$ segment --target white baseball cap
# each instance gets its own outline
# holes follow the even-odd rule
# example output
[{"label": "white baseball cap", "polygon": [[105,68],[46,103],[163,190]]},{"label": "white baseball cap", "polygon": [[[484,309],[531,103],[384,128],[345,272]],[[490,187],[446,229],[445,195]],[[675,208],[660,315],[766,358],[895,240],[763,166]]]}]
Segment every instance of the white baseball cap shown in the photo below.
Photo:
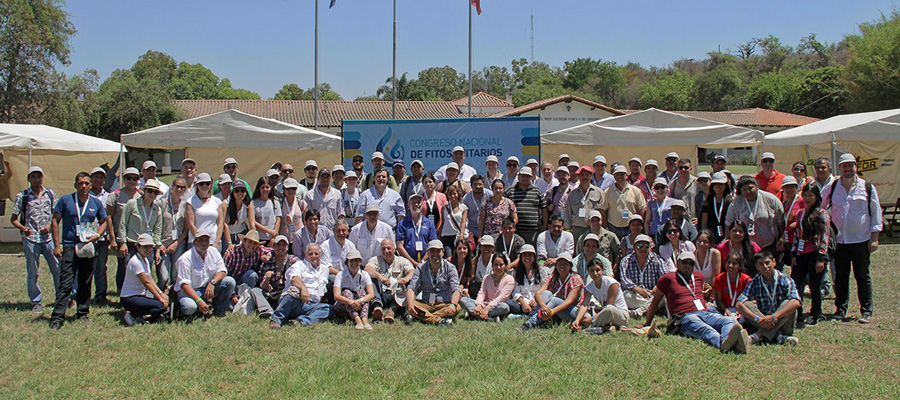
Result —
[{"label": "white baseball cap", "polygon": [[371,160],[379,159],[384,160],[384,156],[382,152],[376,152],[378,151],[372,153]]},{"label": "white baseball cap", "polygon": [[[140,176],[140,172],[134,167],[129,167],[124,170],[123,176],[128,175],[135,175]],[[30,173],[32,171],[29,171],[29,175]]]},{"label": "white baseball cap", "polygon": [[223,166],[231,164],[237,164],[237,161],[234,159],[236,158],[229,157],[225,159],[223,163]]},{"label": "white baseball cap", "polygon": [[593,162],[594,164],[599,163],[607,164],[607,161],[604,155],[598,155],[594,157]]},{"label": "white baseball cap", "polygon": [[455,146],[452,151],[453,153],[458,152],[464,152],[464,148],[461,146]]},{"label": "white baseball cap", "polygon": [[318,169],[318,166],[316,161],[314,160],[308,160],[305,162],[305,166],[304,168],[310,167],[314,167]]},{"label": "white baseball cap", "polygon": [[197,183],[208,182],[212,182],[211,177],[208,173],[204,172],[197,175],[196,180]]},{"label": "white baseball cap", "polygon": [[676,158],[676,159],[680,158],[679,155],[675,152],[670,152],[666,154],[665,158],[667,159],[672,158]]},{"label": "white baseball cap", "polygon": [[650,166],[650,165],[654,166],[658,168],[658,162],[654,159],[649,159],[645,162],[644,166]]},{"label": "white baseball cap", "polygon": [[499,165],[499,161],[496,155],[488,155],[486,159],[486,163],[489,162],[497,162]]},{"label": "white baseball cap", "polygon": [[346,173],[344,179],[346,180],[352,178],[357,178],[358,180],[358,174],[357,176],[356,172],[351,170]]},{"label": "white baseball cap", "polygon": [[570,156],[568,154],[564,153],[559,155],[558,160],[561,160],[565,158],[568,159],[570,159]]},{"label": "white baseball cap", "polygon": [[517,156],[509,156],[506,161],[507,161],[507,163],[511,161],[516,161],[514,162],[519,163],[519,160]]},{"label": "white baseball cap", "polygon": [[764,152],[761,157],[760,160],[770,159],[774,161],[775,159],[775,157],[773,153],[769,152]]},{"label": "white baseball cap", "polygon": [[[266,177],[275,176],[280,176],[280,174],[278,170],[274,169],[269,169],[268,171],[267,169]],[[226,175],[228,174],[224,174],[222,175]],[[220,177],[221,179],[221,176]]]},{"label": "white baseball cap", "polygon": [[290,189],[295,188],[293,189],[299,188],[299,183],[296,179],[292,178],[286,178],[282,183],[282,188],[286,190],[286,189]]},{"label": "white baseball cap", "polygon": [[154,168],[158,168],[156,163],[155,162],[151,160],[148,160],[143,163],[142,170],[145,170],[152,167]]},{"label": "white baseball cap", "polygon": [[534,164],[538,164],[538,162],[537,160],[533,158],[529,158],[526,162],[526,165]]},{"label": "white baseball cap", "polygon": [[105,176],[106,175],[106,171],[102,168],[100,167],[96,167],[92,169],[90,174],[91,176],[95,174],[96,173],[101,173]]},{"label": "white baseball cap", "polygon": [[652,186],[655,188],[657,185],[661,185],[660,184],[665,186],[668,187],[668,183],[666,179],[664,178],[659,177],[655,179]]},{"label": "white baseball cap", "polygon": [[622,165],[616,165],[614,169],[613,170],[613,174],[622,173],[628,173],[628,171],[626,167]]},{"label": "white baseball cap", "polygon": [[495,242],[492,236],[488,235],[483,235],[480,240],[479,244],[483,246],[495,246]]},{"label": "white baseball cap", "polygon": [[652,239],[648,235],[644,234],[639,234],[634,240],[634,244],[636,244],[640,242],[652,243]]},{"label": "white baseball cap", "polygon": [[634,157],[629,160],[629,163],[633,162],[637,162],[640,165],[644,165],[639,157]]},{"label": "white baseball cap", "polygon": [[852,163],[856,163],[857,161],[855,157],[850,153],[843,153],[839,158],[839,163],[837,164]]},{"label": "white baseball cap", "polygon": [[343,165],[337,164],[339,165],[334,165],[332,169],[332,173],[339,171],[344,172],[345,172],[345,169]]},{"label": "white baseball cap", "polygon": [[435,249],[443,249],[443,245],[441,241],[439,240],[430,240],[428,244],[428,250]]},{"label": "white baseball cap", "polygon": [[792,176],[788,175],[783,178],[781,183],[782,187],[786,186],[791,185],[797,186],[798,184],[797,180]]},{"label": "white baseball cap", "polygon": [[521,167],[518,172],[518,176],[519,175],[533,176],[533,174],[530,167],[524,166],[526,167]]},{"label": "white baseball cap", "polygon": [[233,181],[230,175],[226,173],[224,173],[219,175],[218,179],[218,183],[220,184],[233,183]]},{"label": "white baseball cap", "polygon": [[451,162],[447,164],[446,169],[448,169],[448,170],[452,168],[452,169],[459,170],[459,165],[455,162]]}]

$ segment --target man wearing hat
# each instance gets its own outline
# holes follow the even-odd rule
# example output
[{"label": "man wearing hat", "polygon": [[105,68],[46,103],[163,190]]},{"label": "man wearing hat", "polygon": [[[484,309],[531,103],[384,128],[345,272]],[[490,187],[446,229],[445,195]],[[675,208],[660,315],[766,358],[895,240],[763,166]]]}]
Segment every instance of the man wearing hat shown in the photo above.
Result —
[{"label": "man wearing hat", "polygon": [[782,181],[786,175],[780,172],[775,169],[775,157],[773,153],[769,152],[764,152],[760,159],[760,163],[761,171],[754,176],[758,184],[758,188],[780,197],[781,187]]},{"label": "man wearing hat", "polygon": [[59,289],[60,278],[59,259],[53,255],[51,229],[52,212],[57,202],[57,196],[51,189],[43,187],[43,172],[41,167],[33,166],[29,168],[27,176],[30,186],[16,195],[12,211],[11,220],[12,225],[19,229],[23,236],[23,246],[26,262],[28,296],[32,304],[32,312],[37,313],[42,313],[42,292],[38,284],[39,268],[39,257],[43,256],[47,264],[53,279],[55,290]]},{"label": "man wearing hat", "polygon": [[[248,195],[252,197],[252,188],[247,182],[240,178],[239,178],[237,174],[238,170],[238,164],[235,158],[228,157],[224,160],[223,165],[223,171],[231,177],[233,183],[239,181],[243,182],[248,191]],[[212,191],[213,194],[219,193],[220,190],[218,186],[218,182],[213,182]]]},{"label": "man wearing hat", "polygon": [[749,345],[749,336],[736,319],[706,310],[706,303],[703,293],[703,274],[695,270],[697,260],[693,253],[685,252],[677,256],[678,261],[677,270],[666,274],[660,278],[647,314],[645,325],[650,325],[664,297],[670,313],[667,333],[676,333],[689,337],[699,339],[717,348],[723,353],[730,351],[740,354],[745,354]]},{"label": "man wearing hat", "polygon": [[671,204],[671,219],[676,226],[680,227],[682,234],[687,240],[692,242],[696,240],[699,234],[695,226],[686,216],[686,205],[682,200],[674,199]]},{"label": "man wearing hat", "polygon": [[615,184],[606,190],[603,203],[599,206],[603,216],[602,220],[607,224],[607,229],[611,230],[618,237],[623,237],[629,233],[628,227],[628,223],[630,215],[637,214],[642,215],[646,221],[649,215],[649,211],[644,196],[638,188],[628,183],[626,178],[627,172],[624,166],[619,165],[615,167],[613,173]]},{"label": "man wearing hat", "polygon": [[677,166],[677,162],[680,158],[676,152],[669,152],[665,157],[665,164],[666,170],[662,172],[659,176],[665,178],[669,183],[677,177],[678,171]]},{"label": "man wearing hat", "polygon": [[502,178],[505,184],[504,186],[508,189],[516,185],[518,181],[517,177],[519,170],[519,160],[517,156],[508,156],[506,163],[507,172]]},{"label": "man wearing hat", "polygon": [[379,167],[370,175],[373,179],[374,185],[361,193],[359,203],[357,207],[356,217],[357,223],[362,222],[366,208],[370,204],[377,204],[379,208],[379,218],[393,228],[396,227],[397,223],[405,216],[405,208],[398,192],[387,185],[390,177],[386,169]]},{"label": "man wearing hat", "polygon": [[593,167],[592,184],[605,191],[615,183],[614,177],[606,173],[607,163],[605,156],[601,155],[596,155],[593,161]]},{"label": "man wearing hat", "polygon": [[63,196],[53,206],[51,229],[54,246],[53,254],[61,260],[59,271],[59,285],[56,291],[56,301],[49,325],[51,329],[60,329],[64,323],[66,311],[69,305],[74,283],[77,278],[80,290],[76,292],[76,300],[77,305],[76,319],[88,322],[91,281],[95,254],[95,244],[107,228],[107,217],[105,208],[100,201],[89,196],[91,181],[89,174],[85,172],[79,172],[75,178],[75,193]]},{"label": "man wearing hat", "polygon": [[408,212],[408,208],[409,210],[408,201],[409,196],[416,192],[420,193],[424,192],[423,182],[424,172],[424,167],[422,161],[418,160],[413,160],[410,167],[411,174],[401,183],[399,193],[404,202],[404,206]]},{"label": "man wearing hat", "polygon": [[282,235],[277,235],[273,240],[272,258],[262,264],[261,269],[263,274],[259,288],[254,288],[250,289],[251,298],[253,299],[260,318],[269,318],[277,305],[286,283],[285,279],[288,268],[295,263],[301,261],[298,257],[287,252],[290,246],[288,238]]},{"label": "man wearing hat", "polygon": [[[326,167],[319,171],[319,175],[314,188],[306,193],[304,200],[308,209],[315,209],[319,211],[320,215],[320,225],[329,231],[333,229],[336,222],[344,213],[342,206],[342,199],[341,192],[331,186],[331,181],[330,172]],[[302,189],[304,186],[301,182],[298,186]]]},{"label": "man wearing hat", "polygon": [[150,179],[156,180],[159,184],[160,196],[158,197],[162,198],[168,195],[169,190],[169,186],[163,182],[159,181],[157,177],[158,168],[155,162],[151,160],[146,160],[143,164],[141,171],[142,177],[139,182],[139,187],[143,188],[147,181],[152,180]]},{"label": "man wearing hat", "polygon": [[[280,168],[275,168],[279,173],[280,177],[280,181],[274,188],[275,192],[283,194],[283,183],[286,179],[294,177],[294,167],[290,164],[285,163],[280,166]],[[302,198],[302,196],[299,197]]]},{"label": "man wearing hat", "polygon": [[597,236],[599,244],[599,248],[598,253],[605,258],[617,269],[622,256],[620,239],[611,232],[602,226],[602,216],[600,212],[596,210],[591,210],[588,216],[588,230],[575,240],[575,252],[572,254],[581,254],[583,251],[583,245],[585,240],[589,234],[593,234]]},{"label": "man wearing hat", "polygon": [[358,187],[358,179],[354,171],[348,171],[344,177],[345,187],[341,191],[343,213],[348,223],[351,228],[357,224],[355,216],[360,197],[360,191]]},{"label": "man wearing hat", "polygon": [[604,194],[602,190],[591,183],[591,178],[594,174],[592,168],[587,166],[581,166],[576,174],[579,182],[579,186],[569,192],[563,217],[564,227],[572,232],[576,237],[580,237],[588,228],[587,215],[593,210],[598,210],[604,199]]},{"label": "man wearing hat", "polygon": [[671,219],[671,206],[674,199],[668,196],[669,186],[664,178],[657,178],[653,183],[653,190],[656,195],[654,199],[648,203],[648,208],[650,216],[644,223],[646,232],[653,238],[660,239],[660,231],[668,220]]},{"label": "man wearing hat", "polygon": [[633,157],[628,161],[629,174],[627,178],[628,182],[636,187],[640,187],[644,180],[644,176],[641,174],[642,164],[641,159],[637,157]]},{"label": "man wearing hat", "polygon": [[269,186],[273,189],[270,193],[275,199],[279,200],[283,198],[283,191],[276,190],[280,185],[281,180],[281,176],[279,171],[275,169],[269,169],[266,173],[266,180]]},{"label": "man wearing hat", "polygon": [[223,259],[217,249],[211,246],[211,232],[202,230],[194,236],[193,247],[182,255],[176,262],[177,280],[174,285],[182,312],[189,317],[198,312],[205,314],[211,311],[209,304],[213,304],[213,310],[216,316],[223,317],[229,310],[232,303],[231,298],[235,291],[236,283],[234,279],[227,275],[227,269]]},{"label": "man wearing hat", "polygon": [[[373,167],[373,174],[367,174],[365,177],[360,179],[361,184],[360,185],[361,190],[367,190],[375,185],[374,171],[384,168],[385,161],[383,153],[379,152],[374,152],[371,159]],[[399,186],[395,179],[388,172],[388,180],[387,184],[392,190],[397,191],[399,190]]]},{"label": "man wearing hat", "polygon": [[346,188],[346,184],[344,181],[346,174],[344,166],[340,164],[337,164],[333,166],[331,174],[332,180],[332,186],[336,189],[340,191]]},{"label": "man wearing hat", "polygon": [[563,166],[559,166],[556,170],[556,174],[557,185],[551,188],[545,193],[545,197],[548,203],[548,212],[550,216],[562,216],[565,209],[568,195],[572,189],[569,184],[569,169]]},{"label": "man wearing hat", "polygon": [[[455,146],[452,151],[451,157],[453,162],[455,162],[459,171],[459,179],[468,184],[470,183],[470,178],[478,172],[472,167],[465,164],[465,149],[461,146]],[[447,178],[446,170],[449,164],[442,167],[435,172],[435,179],[439,182],[446,180]]]},{"label": "man wearing hat", "polygon": [[383,239],[380,244],[380,251],[378,255],[370,258],[367,262],[365,269],[372,279],[376,296],[373,300],[373,320],[382,319],[386,322],[393,323],[395,316],[402,314],[406,299],[406,286],[412,279],[414,271],[414,266],[408,259],[396,255],[396,248],[393,239]]},{"label": "man wearing hat", "polygon": [[657,197],[656,196],[653,186],[657,178],[658,168],[658,164],[656,160],[652,159],[648,159],[644,165],[644,177],[639,185],[633,185],[640,189],[647,203],[648,203]]},{"label": "man wearing hat", "polygon": [[396,242],[398,253],[403,257],[410,261],[413,265],[417,265],[425,258],[427,245],[430,241],[438,239],[436,228],[433,222],[429,219],[424,217],[422,210],[423,204],[423,196],[422,192],[415,192],[408,197],[409,211],[407,215],[398,225],[396,231]]},{"label": "man wearing hat", "polygon": [[275,329],[280,328],[282,323],[288,321],[304,326],[308,326],[330,318],[333,312],[332,307],[323,301],[327,288],[329,273],[329,267],[320,264],[321,250],[318,244],[310,243],[306,246],[304,260],[299,261],[290,266],[285,275],[285,287],[276,310],[270,318],[270,328]]},{"label": "man wearing hat", "polygon": [[398,185],[402,185],[407,178],[405,164],[402,159],[398,159],[393,161],[392,169],[393,173],[392,176]]},{"label": "man wearing hat", "polygon": [[[96,252],[93,275],[95,296],[93,300],[100,302],[106,301],[107,283],[107,265],[109,249],[109,237],[108,232],[104,232],[97,241],[95,247]],[[103,188],[106,180],[106,170],[101,167],[95,167],[91,172],[91,187],[89,195],[98,200],[105,206],[109,193]],[[107,226],[109,227],[111,223],[111,218],[107,214]]]},{"label": "man wearing hat", "polygon": [[698,184],[697,192],[694,198],[694,216],[697,221],[694,225],[700,226],[700,220],[702,217],[702,209],[707,197],[710,193],[711,173],[704,171],[700,171],[697,176],[697,186]]},{"label": "man wearing hat", "polygon": [[835,278],[834,282],[835,300],[835,319],[843,320],[847,313],[849,293],[849,276],[852,269],[857,286],[861,315],[857,322],[866,324],[870,322],[873,310],[872,290],[872,282],[869,271],[870,261],[870,253],[876,251],[879,245],[879,234],[883,227],[883,219],[876,187],[858,176],[856,159],[851,153],[845,153],[838,158],[841,176],[822,192],[822,207],[830,211],[833,223],[837,230],[835,258]]},{"label": "man wearing hat", "polygon": [[581,276],[582,280],[587,282],[591,279],[588,273],[588,266],[592,260],[599,260],[603,267],[602,275],[607,276],[614,276],[614,272],[611,261],[599,253],[600,240],[598,236],[589,233],[585,235],[585,241],[583,244],[583,252],[575,257],[572,264],[573,272]]},{"label": "man wearing hat", "polygon": [[[447,260],[443,258],[443,245],[440,240],[431,240],[428,244],[427,256],[429,257],[415,268],[412,279],[407,288],[407,322],[411,322],[415,318],[429,324],[453,325],[453,319],[460,310],[459,304],[461,293],[457,271],[454,265]],[[421,292],[421,301],[415,299]]]},{"label": "man wearing hat", "polygon": [[380,250],[380,244],[383,240],[388,238],[392,239],[395,237],[393,229],[387,224],[379,219],[380,210],[377,204],[373,203],[368,205],[365,211],[365,215],[364,222],[357,224],[350,230],[349,235],[350,240],[360,252],[365,261],[378,254]]},{"label": "man wearing hat", "polygon": [[533,173],[529,167],[522,167],[519,171],[517,178],[517,184],[511,187],[506,190],[505,196],[514,202],[517,210],[518,220],[516,227],[516,231],[525,241],[525,243],[535,245],[538,233],[546,229],[547,224],[549,221],[549,214],[547,208],[547,204],[542,193],[531,181]]},{"label": "man wearing hat", "polygon": [[535,184],[541,192],[545,194],[553,187],[559,184],[558,180],[553,176],[554,170],[552,163],[548,162],[544,162],[541,166],[540,170],[541,174],[540,178],[535,180]]},{"label": "man wearing hat", "polygon": [[365,179],[366,175],[364,171],[365,162],[364,161],[364,157],[360,154],[355,154],[352,158],[352,171],[355,172],[360,183]]},{"label": "man wearing hat", "polygon": [[569,162],[570,162],[570,157],[568,154],[564,153],[559,155],[558,160],[558,166],[565,167],[567,167]]},{"label": "man wearing hat", "polygon": [[486,159],[485,164],[486,168],[487,168],[484,175],[485,179],[485,185],[489,187],[495,180],[503,178],[503,173],[499,169],[499,158],[495,155],[489,155]]},{"label": "man wearing hat", "polygon": [[620,264],[620,273],[622,287],[631,318],[635,318],[644,314],[650,305],[658,279],[668,272],[665,261],[659,255],[653,251],[653,241],[648,235],[640,234],[634,240],[634,251],[623,259]]},{"label": "man wearing hat", "polygon": [[261,245],[258,231],[254,230],[250,230],[245,234],[237,234],[241,244],[226,251],[223,257],[223,261],[227,270],[227,275],[233,278],[238,285],[246,285],[248,289],[256,287],[259,280],[260,266],[271,259],[272,255],[272,249]]},{"label": "man wearing hat", "polygon": [[308,160],[305,162],[304,171],[305,177],[298,182],[301,186],[304,196],[306,192],[313,190],[316,186],[316,183],[319,171],[317,163],[315,160]]},{"label": "man wearing hat", "polygon": [[691,175],[692,167],[691,159],[683,158],[677,161],[678,173],[677,178],[671,181],[669,187],[669,197],[683,201],[686,206],[686,213],[688,220],[692,221],[700,216],[695,213],[696,208],[695,199],[697,194],[700,190],[697,182],[697,178]]}]

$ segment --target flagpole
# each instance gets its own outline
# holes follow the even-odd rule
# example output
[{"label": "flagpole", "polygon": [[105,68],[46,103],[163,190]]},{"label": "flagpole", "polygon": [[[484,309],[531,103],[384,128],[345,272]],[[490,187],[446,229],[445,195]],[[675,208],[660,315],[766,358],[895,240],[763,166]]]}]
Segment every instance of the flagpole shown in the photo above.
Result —
[{"label": "flagpole", "polygon": [[392,119],[396,119],[397,82],[396,75],[396,66],[397,58],[396,43],[397,23],[396,16],[397,8],[397,4],[396,0],[393,0],[393,52],[392,87]]},{"label": "flagpole", "polygon": [[318,35],[319,31],[318,24],[318,19],[319,15],[318,10],[318,0],[315,0],[315,31],[314,60],[314,129],[318,131]]},{"label": "flagpole", "polygon": [[471,118],[472,116],[472,94],[473,90],[472,77],[472,8],[473,8],[470,0],[466,0],[469,12],[469,19],[468,42],[468,76],[469,80],[468,95],[468,117]]}]

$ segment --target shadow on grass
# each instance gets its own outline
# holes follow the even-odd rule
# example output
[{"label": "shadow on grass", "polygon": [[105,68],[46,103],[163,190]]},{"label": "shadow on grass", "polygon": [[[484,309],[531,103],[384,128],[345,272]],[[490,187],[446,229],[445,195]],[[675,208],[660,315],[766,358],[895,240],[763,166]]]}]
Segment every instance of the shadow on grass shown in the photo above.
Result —
[{"label": "shadow on grass", "polygon": [[0,311],[30,311],[33,305],[29,302],[0,302]]}]

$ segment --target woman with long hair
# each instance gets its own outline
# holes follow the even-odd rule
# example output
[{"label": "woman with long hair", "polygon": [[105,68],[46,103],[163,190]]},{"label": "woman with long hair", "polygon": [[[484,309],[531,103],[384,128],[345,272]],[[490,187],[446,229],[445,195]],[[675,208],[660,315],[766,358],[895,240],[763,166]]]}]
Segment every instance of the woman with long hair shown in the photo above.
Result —
[{"label": "woman with long hair", "polygon": [[475,299],[466,297],[460,300],[460,304],[470,318],[500,322],[502,316],[506,316],[510,311],[507,301],[510,297],[515,287],[515,283],[513,277],[507,274],[509,261],[503,253],[494,253],[492,260],[492,273],[486,277]]},{"label": "woman with long hair", "polygon": [[659,250],[660,257],[665,261],[668,271],[675,271],[676,268],[678,255],[684,252],[688,252],[692,253],[696,251],[695,245],[686,239],[680,227],[673,220],[669,220],[662,226]]},{"label": "woman with long hair", "polygon": [[443,222],[441,209],[447,204],[447,199],[444,194],[436,190],[436,180],[433,174],[427,173],[422,177],[424,190],[423,200],[424,204],[423,213],[425,217],[431,220],[434,224],[436,231],[441,232]]},{"label": "woman with long hair", "polygon": [[[209,173],[200,173],[196,179],[196,190],[186,207],[185,216],[186,223],[189,230],[188,249],[192,248],[194,239],[198,232],[211,232],[210,247],[218,249],[224,233],[224,221],[225,207],[224,203],[213,195],[211,185],[212,181]],[[230,241],[230,237],[225,239]]]},{"label": "woman with long hair", "polygon": [[251,201],[246,186],[242,181],[235,182],[230,192],[226,210],[225,223],[231,239],[229,249],[239,242],[238,235],[244,234],[251,230],[255,229],[255,221],[254,208],[250,207]]},{"label": "woman with long hair", "polygon": [[497,179],[491,183],[492,196],[484,201],[479,219],[479,237],[486,235],[494,235],[500,232],[504,219],[509,218],[517,225],[518,219],[516,206],[514,202],[508,198],[504,197],[505,185],[503,179]]},{"label": "woman with long hair", "polygon": [[[255,227],[259,234],[261,243],[268,243],[273,237],[277,236],[280,228],[282,216],[282,208],[276,205],[274,196],[270,196],[272,188],[264,177],[260,177],[257,182],[252,198],[252,204],[254,209]],[[271,243],[266,244],[271,248]]]},{"label": "woman with long hair", "polygon": [[716,247],[720,254],[723,265],[729,254],[733,253],[741,256],[744,262],[743,268],[743,272],[752,277],[756,276],[756,268],[754,262],[754,255],[762,249],[748,237],[747,227],[741,220],[735,220],[729,226],[727,232],[728,238],[722,242]]},{"label": "woman with long hair", "polygon": [[464,240],[456,242],[451,256],[450,261],[456,268],[462,296],[471,298],[473,294],[477,295],[477,293],[472,293],[468,290],[474,276],[474,262],[472,253]]},{"label": "woman with long hair", "polygon": [[452,253],[454,243],[458,241],[465,241],[468,237],[468,229],[467,225],[468,217],[468,209],[466,205],[461,202],[463,193],[457,186],[449,186],[444,193],[449,203],[442,207],[441,218],[443,225],[441,229],[439,238],[445,247],[445,253]]},{"label": "woman with long hair", "polygon": [[549,268],[541,266],[537,263],[537,258],[533,246],[529,245],[524,245],[520,251],[517,260],[511,263],[515,285],[511,299],[507,301],[511,314],[522,314],[529,315],[538,306],[535,298],[538,289],[551,273]]},{"label": "woman with long hair", "polygon": [[709,229],[713,235],[715,242],[720,242],[726,238],[727,227],[725,221],[726,216],[730,205],[733,199],[731,186],[730,188],[728,177],[722,172],[713,173],[710,183],[710,194],[704,202],[701,214],[701,229]]},{"label": "woman with long hair", "polygon": [[[829,260],[828,250],[830,238],[830,216],[821,206],[822,198],[818,188],[814,185],[808,185],[803,188],[802,199],[805,206],[799,213],[796,219],[788,228],[790,242],[792,246],[792,251],[795,255],[790,276],[795,282],[802,301],[804,286],[809,285],[811,300],[811,308],[809,318],[804,322],[808,325],[816,325],[822,315],[821,305],[822,301],[821,282]],[[802,304],[798,311],[798,321],[803,321]]]},{"label": "woman with long hair", "polygon": [[716,244],[713,233],[711,231],[704,229],[699,234],[697,238],[696,245],[697,270],[703,274],[705,284],[712,285],[714,280],[721,273],[721,256],[719,252],[716,248]]}]

